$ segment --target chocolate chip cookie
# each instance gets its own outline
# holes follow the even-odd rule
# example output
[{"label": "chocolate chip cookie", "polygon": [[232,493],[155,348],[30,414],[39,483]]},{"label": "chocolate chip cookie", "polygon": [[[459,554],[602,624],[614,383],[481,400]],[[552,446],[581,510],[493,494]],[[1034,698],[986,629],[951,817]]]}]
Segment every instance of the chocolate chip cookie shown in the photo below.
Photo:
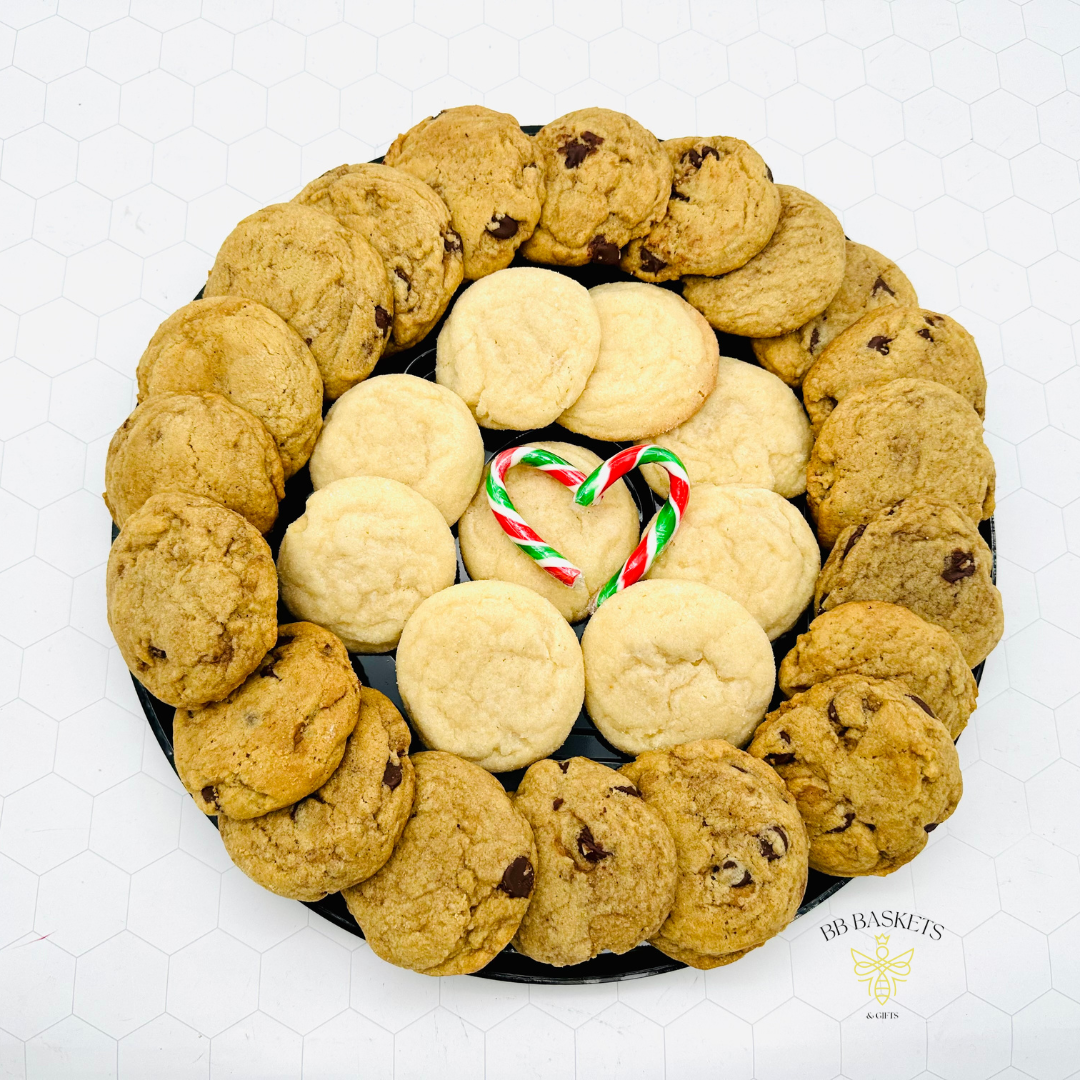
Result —
[{"label": "chocolate chip cookie", "polygon": [[565,761],[544,760],[531,765],[513,797],[514,805],[530,823],[536,840],[537,858],[534,894],[513,942],[515,949],[532,959],[558,967],[580,963],[606,950],[620,955],[655,934],[667,917],[675,896],[676,856],[674,841],[662,817],[627,779],[606,766],[581,756]]},{"label": "chocolate chip cookie", "polygon": [[298,333],[312,351],[324,383],[325,397],[335,399],[370,373],[390,338],[394,309],[393,294],[382,258],[366,238],[319,210],[292,202],[267,206],[241,221],[226,239],[218,253],[204,289],[205,296],[236,295],[257,300],[273,310]]},{"label": "chocolate chip cookie", "polygon": [[993,554],[973,523],[954,504],[931,498],[911,497],[881,512],[866,524],[850,527],[841,533],[816,583],[815,608],[820,613],[851,601],[877,600],[905,606],[922,618],[949,631],[972,668],[983,660],[997,644],[1003,634],[1003,612],[1001,594],[992,581]]},{"label": "chocolate chip cookie", "polygon": [[674,837],[678,866],[675,900],[670,915],[650,943],[670,957],[702,970],[734,962],[784,929],[795,916],[806,888],[808,841],[795,801],[773,769],[722,740],[707,740],[643,754],[620,770],[642,793],[648,805],[658,810]]},{"label": "chocolate chip cookie", "polygon": [[849,674],[824,681],[779,706],[759,727],[748,752],[775,768],[794,798],[809,834],[809,867],[824,873],[839,876],[887,875],[909,862],[925,847],[928,834],[953,813],[963,792],[959,761],[950,734],[901,683]]},{"label": "chocolate chip cookie", "polygon": [[742,266],[765,246],[776,227],[780,211],[780,196],[766,164],[755,150],[740,139],[720,136],[711,138],[686,137],[660,143],[673,165],[673,180],[665,214],[643,239],[632,240],[622,255],[621,268],[648,282],[670,281],[687,274],[720,275]]},{"label": "chocolate chip cookie", "polygon": [[818,433],[807,469],[807,497],[822,546],[831,547],[845,528],[866,523],[881,510],[911,496],[927,496],[954,502],[975,523],[993,514],[995,465],[984,441],[982,421],[966,399],[939,383],[923,379],[904,378],[853,390],[829,416]]},{"label": "chocolate chip cookie", "polygon": [[275,444],[263,424],[254,416],[217,393],[173,394],[157,394],[136,407],[111,439],[105,466],[106,493],[104,497],[115,522],[121,526],[153,493],[181,491],[210,498],[243,516],[262,533],[267,533],[277,520],[278,502],[285,494],[282,463]]},{"label": "chocolate chip cookie", "polygon": [[181,493],[154,494],[128,518],[109,552],[106,586],[109,624],[128,668],[159,699],[178,708],[223,700],[251,674],[277,639],[277,579],[270,549],[258,531],[238,514],[205,497]]},{"label": "chocolate chip cookie", "polygon": [[274,312],[260,303],[239,296],[206,297],[181,307],[159,326],[139,361],[137,372],[139,403],[150,396],[165,392],[190,393],[203,391],[219,393],[260,419],[276,442],[286,480],[302,468],[310,456],[321,426],[323,389],[318,367],[305,341]]},{"label": "chocolate chip cookie", "polygon": [[755,338],[751,344],[760,364],[793,386],[800,386],[806,373],[832,340],[867,313],[884,306],[917,305],[916,291],[896,264],[870,247],[847,240],[845,248],[845,269],[840,288],[824,311],[793,332],[777,337]]},{"label": "chocolate chip cookie", "polygon": [[393,332],[385,350],[392,353],[419,342],[439,320],[463,277],[462,239],[452,227],[449,209],[442,199],[429,185],[404,170],[374,163],[338,166],[308,184],[292,201],[323,210],[369,240],[384,260],[394,295]]},{"label": "chocolate chip cookie", "polygon": [[219,814],[218,827],[229,858],[250,878],[279,895],[311,903],[370,877],[388,860],[410,815],[415,788],[414,766],[407,753],[410,741],[409,729],[388,698],[367,686],[361,690],[359,719],[336,770],[322,786],[294,805],[242,821]]},{"label": "chocolate chip cookie", "polygon": [[337,768],[359,715],[360,687],[343,644],[333,634],[313,624],[301,622],[279,626],[277,642],[243,684],[222,702],[176,711],[173,723],[173,745],[177,772],[199,808],[208,815],[222,813],[237,820],[255,817],[294,803],[321,787]]},{"label": "chocolate chip cookie", "polygon": [[942,721],[954,740],[962,731],[976,705],[977,686],[960,649],[947,631],[926,621],[902,606],[876,601],[853,601],[836,607],[818,616],[783,660],[779,670],[779,688],[790,697],[834,676],[849,673],[902,681],[929,714]]},{"label": "chocolate chip cookie", "polygon": [[703,313],[713,327],[729,333],[754,337],[771,337],[794,331],[824,311],[841,287],[845,265],[845,241],[842,226],[825,204],[797,188],[780,184],[781,213],[775,230],[764,248],[741,267],[719,277],[690,276],[685,279],[683,296]]},{"label": "chocolate chip cookie", "polygon": [[567,114],[544,126],[535,138],[545,177],[546,197],[537,230],[523,247],[523,254],[534,261],[573,266],[594,262],[618,266],[623,248],[633,240],[645,236],[665,212],[674,176],[671,161],[653,134],[627,115],[604,108],[587,108]]},{"label": "chocolate chip cookie", "polygon": [[866,314],[829,344],[814,362],[803,382],[803,399],[816,432],[840,402],[855,389],[900,378],[927,379],[949,387],[970,403],[981,418],[985,411],[986,380],[981,359],[973,338],[962,326],[950,317],[913,306],[903,307],[893,305]]},{"label": "chocolate chip cookie", "polygon": [[481,969],[510,942],[523,918],[534,889],[537,853],[530,825],[494,777],[482,769],[448,753],[433,751],[415,755],[416,795],[412,813],[391,858],[377,874],[343,894],[374,953],[388,962],[430,975],[468,974]]},{"label": "chocolate chip cookie", "polygon": [[448,205],[453,228],[463,243],[464,277],[472,281],[510,265],[516,251],[531,236],[539,218],[545,194],[543,174],[534,140],[522,132],[515,117],[479,106],[450,108],[420,122],[396,139],[385,154],[384,163],[407,172],[430,185]]}]

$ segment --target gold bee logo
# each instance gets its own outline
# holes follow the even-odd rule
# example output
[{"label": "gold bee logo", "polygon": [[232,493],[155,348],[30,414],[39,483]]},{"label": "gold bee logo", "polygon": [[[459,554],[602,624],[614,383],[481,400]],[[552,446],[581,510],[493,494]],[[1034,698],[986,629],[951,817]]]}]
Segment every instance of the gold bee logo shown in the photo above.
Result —
[{"label": "gold bee logo", "polygon": [[854,971],[861,982],[867,983],[869,996],[875,998],[880,1005],[885,1005],[897,992],[897,985],[905,980],[910,973],[913,948],[892,958],[888,947],[889,935],[876,935],[875,939],[876,943],[876,955],[871,957],[853,948],[850,950],[854,964]]}]

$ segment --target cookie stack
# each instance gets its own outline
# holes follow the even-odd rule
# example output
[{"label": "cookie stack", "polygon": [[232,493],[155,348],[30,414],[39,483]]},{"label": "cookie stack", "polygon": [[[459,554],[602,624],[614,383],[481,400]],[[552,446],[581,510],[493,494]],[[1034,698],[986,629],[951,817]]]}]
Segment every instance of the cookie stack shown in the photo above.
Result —
[{"label": "cookie stack", "polygon": [[[507,946],[549,966],[573,965],[649,941],[669,956],[702,969],[733,962],[783,929],[798,912],[810,868],[842,876],[890,873],[916,856],[962,794],[955,740],[976,705],[972,672],[1002,636],[1001,600],[978,523],[993,512],[994,465],[981,435],[986,383],[975,341],[952,318],[919,308],[914,288],[891,260],[847,238],[832,211],[804,191],[777,183],[756,150],[734,137],[658,139],[630,117],[600,108],[572,112],[528,136],[511,116],[475,106],[445,110],[397,138],[381,164],[343,165],[239,223],[221,246],[202,297],[163,322],[138,363],[139,404],[109,445],[105,499],[120,531],[107,566],[109,621],[131,673],[175,711],[173,737],[177,773],[241,870],[274,893],[310,902],[340,891],[378,956],[429,975],[476,972]],[[606,444],[650,441],[679,455],[692,487],[679,531],[642,580],[596,605],[599,592],[639,543],[642,523],[632,491],[621,479],[588,508],[554,475],[519,463],[503,479],[518,514],[582,572],[573,587],[561,584],[509,539],[487,501],[483,431],[544,432],[532,441],[586,474],[603,465]],[[588,759],[553,760],[584,707],[601,735],[627,762],[618,772]],[[388,698],[359,682],[351,656],[392,652],[405,720]],[[437,331],[434,382],[387,367]],[[287,480],[312,485],[302,515],[277,520]],[[758,365],[723,356],[717,332],[747,338]],[[810,610],[816,616],[777,667],[772,646]],[[569,270],[599,263],[613,279],[586,289]],[[664,499],[667,473],[646,464],[641,479]],[[527,770],[511,795],[492,773]]]}]

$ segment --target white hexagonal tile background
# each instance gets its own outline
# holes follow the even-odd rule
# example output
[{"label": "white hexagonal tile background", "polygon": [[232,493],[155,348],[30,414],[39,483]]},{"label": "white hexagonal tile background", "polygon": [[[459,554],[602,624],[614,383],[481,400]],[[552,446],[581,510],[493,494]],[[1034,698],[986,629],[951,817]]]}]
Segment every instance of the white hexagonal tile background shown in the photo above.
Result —
[{"label": "white hexagonal tile background", "polygon": [[[487,1077],[890,1078],[1066,1078],[1080,1070],[1080,373],[1080,4],[1071,0],[174,0],[4,0],[0,15],[0,1077]],[[662,134],[737,134],[758,144],[781,181],[805,185],[836,209],[849,233],[898,259],[929,305],[952,313],[976,333],[990,377],[987,431],[999,468],[998,536],[1007,639],[988,662],[978,710],[960,744],[967,788],[960,809],[913,865],[888,879],[857,882],[735,966],[613,986],[522,987],[460,977],[439,982],[392,968],[300,906],[265,893],[229,865],[213,830],[192,807],[153,742],[103,616],[108,517],[99,499],[107,437],[132,406],[134,364],[157,322],[196,291],[222,238],[239,218],[342,160],[376,156],[400,130],[438,107],[474,102],[508,110],[530,124],[591,103],[627,110]],[[865,913],[918,913],[914,929],[891,929],[894,952],[913,948],[910,974],[885,1010],[867,997],[852,968],[851,949],[874,953]]]}]

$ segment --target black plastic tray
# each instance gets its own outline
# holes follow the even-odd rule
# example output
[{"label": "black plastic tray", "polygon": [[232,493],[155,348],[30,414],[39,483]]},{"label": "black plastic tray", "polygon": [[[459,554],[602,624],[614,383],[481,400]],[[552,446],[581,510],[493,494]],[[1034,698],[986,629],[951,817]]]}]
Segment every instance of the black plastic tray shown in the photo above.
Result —
[{"label": "black plastic tray", "polygon": [[[508,947],[476,976],[523,983],[582,984],[628,980],[680,969],[685,966],[646,944],[619,956],[607,953],[570,968],[554,968],[529,959]],[[554,425],[538,431],[518,432],[482,430],[487,457],[506,447],[539,440],[570,442],[586,446],[604,459],[629,444],[593,441]],[[553,757],[585,756],[617,768],[632,759],[606,743],[583,709],[566,741]],[[374,375],[403,372],[434,380],[435,344],[441,323],[417,347],[380,359]],[[351,655],[352,663],[362,683],[382,691],[406,715],[397,690],[394,653],[378,655]],[[276,525],[267,538],[275,556],[286,527],[302,513],[312,487],[306,466],[288,481]],[[172,743],[173,708],[156,698],[133,677],[142,708],[166,757],[175,770]],[[799,916],[807,913],[850,881],[811,870]],[[363,936],[339,894],[306,905],[346,931]],[[557,268],[587,287],[611,281],[636,280],[615,268],[592,265],[579,268]],[[625,478],[637,504],[642,527],[662,503],[636,470]],[[717,332],[721,354],[756,364],[748,339]],[[792,630],[772,642],[777,665],[811,621],[809,608]],[[996,547],[992,519],[981,524],[980,531],[994,552],[996,577]],[[524,770],[498,775],[507,790],[514,790]],[[457,581],[469,580],[459,555]],[[291,621],[292,616],[279,604],[279,621]],[[804,497],[794,502],[808,518]],[[784,699],[778,688],[770,709]],[[414,749],[422,748],[422,742],[413,730]],[[983,671],[981,664],[974,672],[977,681]],[[519,257],[513,265],[531,265]],[[575,626],[579,638],[586,623]],[[678,292],[677,282],[664,285]],[[538,127],[524,128],[533,135]]]}]

